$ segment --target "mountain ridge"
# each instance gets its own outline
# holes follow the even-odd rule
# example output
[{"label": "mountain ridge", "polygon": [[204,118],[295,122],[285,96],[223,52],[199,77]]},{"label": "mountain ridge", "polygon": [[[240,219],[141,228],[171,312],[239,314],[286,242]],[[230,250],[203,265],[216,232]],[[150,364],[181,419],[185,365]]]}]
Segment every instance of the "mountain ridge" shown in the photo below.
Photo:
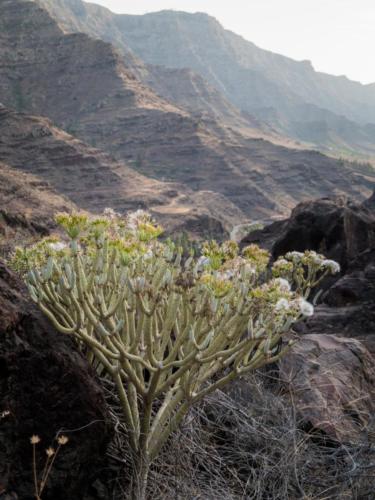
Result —
[{"label": "mountain ridge", "polygon": [[[349,155],[362,152],[365,157],[374,157],[374,135],[366,130],[366,124],[375,121],[375,84],[362,85],[347,78],[315,71],[309,61],[297,61],[282,55],[262,49],[239,35],[224,29],[216,19],[208,15],[199,15],[175,11],[162,11],[143,15],[113,15],[112,22],[124,43],[147,63],[177,68],[189,67],[198,73],[225,95],[234,105],[264,120],[266,109],[273,108],[288,119],[288,126],[280,126],[279,133],[301,140],[298,130],[299,121],[305,122],[305,130],[310,121],[305,120],[305,105],[310,104],[310,116],[314,109],[316,117],[311,120],[312,131],[315,127],[314,122],[320,119],[322,108],[338,116],[326,121],[330,133],[319,142],[307,141],[314,147]],[[363,136],[363,144],[350,141],[350,135],[343,139],[340,135],[341,128],[350,125],[355,134]],[[331,136],[339,135],[338,144],[332,143]],[[347,117],[343,126],[340,122],[340,115]],[[266,123],[272,125],[272,119]]]},{"label": "mountain ridge", "polygon": [[[160,213],[177,216],[183,210],[195,217],[194,203],[203,214],[216,213],[226,224],[236,219],[239,224],[246,218],[267,219],[273,216],[286,214],[300,201],[312,197],[346,193],[360,200],[369,195],[375,177],[375,173],[346,162],[340,162],[315,152],[276,144],[261,137],[252,135],[250,128],[233,127],[226,121],[216,119],[212,114],[194,113],[160,97],[133,74],[133,58],[129,60],[109,43],[81,33],[65,33],[50,13],[38,3],[24,0],[0,3],[0,91],[4,104],[32,115],[46,116],[54,126],[67,132],[71,141],[73,136],[92,148],[90,155],[99,156],[105,152],[111,165],[116,164],[116,176],[110,189],[109,180],[114,173],[110,166],[108,180],[101,178],[107,193],[103,203],[111,198],[125,210],[127,195],[132,203],[146,196],[147,207],[157,207]],[[118,176],[120,172],[130,172],[128,178],[134,180],[132,189],[125,189],[125,174]],[[27,158],[20,150],[14,160],[20,169]],[[61,178],[55,186],[67,189],[68,184]],[[15,127],[14,123],[8,127],[10,131]],[[12,145],[12,138],[8,136],[8,143]],[[203,82],[204,91],[210,91]],[[79,185],[79,175],[75,182]]]},{"label": "mountain ridge", "polygon": [[[184,87],[184,74],[177,73],[188,69],[203,77],[207,85],[211,85],[227,100],[237,108],[236,118],[239,123],[249,118],[250,129],[254,123],[261,124],[258,135],[280,143],[280,136],[287,138],[292,147],[298,147],[301,141],[306,148],[320,149],[328,154],[375,161],[375,133],[366,125],[369,120],[359,120],[358,110],[367,113],[371,107],[371,120],[375,120],[375,86],[361,84],[342,77],[315,71],[310,61],[300,61],[263,49],[229,30],[224,29],[216,19],[205,13],[194,14],[168,10],[140,15],[115,14],[105,7],[79,0],[34,0],[49,10],[52,16],[68,31],[82,31],[111,42],[124,54],[136,76],[164,98],[173,99],[164,85],[160,85],[160,80],[166,81],[172,70],[176,70],[173,77],[178,89]],[[315,134],[318,124],[322,124],[320,135]],[[178,101],[179,107],[184,98],[183,94]],[[353,91],[357,95],[349,99]],[[365,102],[369,95],[371,103]]]}]

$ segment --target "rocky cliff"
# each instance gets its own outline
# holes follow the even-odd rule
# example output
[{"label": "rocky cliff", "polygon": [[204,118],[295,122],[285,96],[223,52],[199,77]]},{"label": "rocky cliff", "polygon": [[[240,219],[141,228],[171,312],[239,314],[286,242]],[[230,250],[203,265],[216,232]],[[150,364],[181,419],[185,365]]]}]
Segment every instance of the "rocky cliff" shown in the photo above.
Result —
[{"label": "rocky cliff", "polygon": [[[205,14],[190,14],[182,12],[166,11],[139,16],[117,15],[97,5],[84,3],[80,0],[37,0],[48,8],[66,30],[84,31],[109,41],[127,53],[131,50],[146,63],[173,68],[190,68],[202,76],[238,108],[255,115],[273,129],[277,128],[281,133],[336,154],[375,156],[374,127],[366,124],[375,124],[375,85],[360,85],[343,77],[336,77],[315,71],[309,61],[298,62],[286,57],[261,49],[252,43],[225,29],[213,18]],[[140,76],[145,69],[133,56],[133,63]],[[159,78],[155,78],[156,88]],[[175,72],[175,79],[180,78]]]},{"label": "rocky cliff", "polygon": [[160,96],[176,104],[181,108],[194,114],[207,114],[236,128],[246,129],[247,133],[257,137],[272,138],[276,141],[288,142],[285,137],[279,137],[269,126],[247,113],[241,113],[226,97],[199,74],[187,67],[179,68],[148,64],[134,54],[130,49],[125,40],[123,31],[116,25],[116,15],[109,10],[101,6],[84,2],[80,0],[34,0],[40,5],[47,9],[65,33],[84,33],[111,43],[119,50],[127,66],[139,80],[151,88]]}]

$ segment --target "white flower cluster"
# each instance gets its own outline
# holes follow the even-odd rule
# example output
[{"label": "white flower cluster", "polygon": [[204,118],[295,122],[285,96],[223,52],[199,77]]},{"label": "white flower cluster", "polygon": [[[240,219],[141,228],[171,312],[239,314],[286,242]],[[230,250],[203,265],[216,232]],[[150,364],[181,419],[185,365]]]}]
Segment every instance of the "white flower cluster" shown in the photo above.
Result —
[{"label": "white flower cluster", "polygon": [[336,274],[340,272],[340,264],[337,262],[333,260],[326,259],[321,262],[322,267],[329,269],[329,270],[332,274]]},{"label": "white flower cluster", "polygon": [[302,259],[304,255],[303,253],[296,251],[292,251],[287,253],[286,253],[285,257],[287,261],[288,260],[295,262],[300,262]]},{"label": "white flower cluster", "polygon": [[117,218],[120,217],[120,214],[116,212],[115,212],[113,208],[108,207],[104,209],[103,214],[103,215],[112,220]]},{"label": "white flower cluster", "polygon": [[275,269],[280,267],[280,268],[286,265],[288,265],[288,261],[287,260],[283,258],[279,258],[275,263],[274,261],[273,268],[275,268]]},{"label": "white flower cluster", "polygon": [[50,243],[49,246],[50,249],[57,252],[60,251],[61,251],[68,247],[67,246],[65,243],[61,242],[53,242],[55,243]]},{"label": "white flower cluster", "polygon": [[275,312],[284,312],[288,311],[292,309],[296,309],[301,315],[307,317],[311,317],[314,313],[314,306],[303,298],[301,297],[291,301],[285,298],[280,298],[275,305]]},{"label": "white flower cluster", "polygon": [[302,315],[306,317],[309,317],[313,315],[314,313],[314,306],[309,302],[302,298],[299,298],[297,302],[298,302],[299,309]]},{"label": "white flower cluster", "polygon": [[139,223],[151,220],[151,215],[147,212],[141,209],[139,209],[134,212],[129,213],[127,217],[127,227],[129,230],[136,231],[138,227]]},{"label": "white flower cluster", "polygon": [[291,286],[287,279],[281,278],[276,278],[274,281],[274,282],[279,288],[281,292],[290,292],[291,288]]},{"label": "white flower cluster", "polygon": [[290,302],[285,298],[280,298],[277,302],[275,306],[275,310],[278,312],[281,312],[286,311],[290,309]]},{"label": "white flower cluster", "polygon": [[[310,262],[324,269],[327,269],[333,274],[340,272],[340,264],[333,260],[325,259],[324,256],[319,254],[314,251],[308,251],[303,253],[296,251],[291,251],[293,252],[288,252],[285,256],[286,259],[296,264],[299,263],[306,263]],[[281,266],[287,262],[283,259],[279,259],[274,265],[274,267]]]}]

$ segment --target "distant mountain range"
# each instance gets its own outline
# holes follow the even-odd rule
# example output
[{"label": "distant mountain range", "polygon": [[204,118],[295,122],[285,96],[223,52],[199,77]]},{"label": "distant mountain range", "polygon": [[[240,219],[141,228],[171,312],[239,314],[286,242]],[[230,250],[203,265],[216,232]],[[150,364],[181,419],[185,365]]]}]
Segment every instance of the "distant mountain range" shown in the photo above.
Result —
[{"label": "distant mountain range", "polygon": [[[202,13],[192,14],[182,12],[166,11],[139,16],[114,14],[102,7],[77,0],[38,0],[47,7],[68,31],[83,31],[89,34],[109,41],[128,54],[130,49],[134,55],[149,64],[178,69],[189,68],[200,75],[242,112],[249,113],[277,132],[332,154],[367,158],[375,156],[375,84],[363,85],[343,77],[333,76],[315,71],[309,61],[298,62],[289,58],[262,49],[232,32],[224,29],[214,18]],[[142,77],[142,68],[136,63]],[[152,78],[147,81],[153,86]]]},{"label": "distant mountain range", "polygon": [[[9,168],[20,169],[47,181],[55,192],[63,195],[86,210],[99,211],[107,205],[122,211],[138,207],[150,209],[172,229],[178,227],[197,233],[221,233],[249,219],[263,219],[288,214],[298,201],[335,194],[347,194],[359,200],[369,196],[375,183],[375,170],[370,166],[332,158],[297,143],[292,134],[286,135],[279,123],[291,124],[292,104],[289,109],[282,96],[287,84],[277,86],[282,106],[272,112],[284,117],[278,121],[264,118],[266,87],[257,107],[240,105],[234,98],[235,86],[219,82],[219,73],[229,73],[228,64],[239,66],[246,55],[220,56],[233,36],[208,16],[165,12],[148,16],[118,16],[103,8],[76,0],[0,0],[0,156],[0,160]],[[198,61],[211,53],[211,77],[198,67]],[[150,64],[152,45],[159,43],[160,56],[165,53],[164,65],[157,59]],[[200,36],[209,39],[201,56],[192,44]],[[172,67],[172,51],[176,66],[181,52],[181,67]],[[243,79],[243,95],[251,92]],[[148,47],[143,56],[137,45]],[[167,43],[161,30],[172,36]],[[358,130],[367,129],[365,125],[355,124]],[[317,127],[316,133],[321,134],[325,127]],[[190,65],[184,64],[183,57],[192,61]],[[173,20],[179,19],[180,31]],[[268,109],[274,104],[270,97]]]}]

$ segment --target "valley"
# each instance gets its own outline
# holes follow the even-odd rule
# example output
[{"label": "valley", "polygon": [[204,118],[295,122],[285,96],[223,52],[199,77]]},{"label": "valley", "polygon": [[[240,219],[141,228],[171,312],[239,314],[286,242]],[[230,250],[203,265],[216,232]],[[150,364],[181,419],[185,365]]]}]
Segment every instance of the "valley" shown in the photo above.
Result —
[{"label": "valley", "polygon": [[[226,97],[194,72],[180,69],[163,69],[143,63],[123,45],[117,47],[92,36],[107,32],[113,20],[111,16],[96,24],[98,31],[94,31],[89,18],[84,24],[86,32],[91,32],[91,36],[73,31],[82,28],[74,13],[93,8],[76,0],[52,5],[45,1],[5,0],[1,3],[0,34],[0,96],[4,109],[0,125],[6,134],[0,149],[0,158],[15,167],[52,179],[54,188],[85,209],[100,210],[108,204],[123,211],[131,207],[155,207],[175,227],[173,212],[196,217],[211,215],[228,230],[239,221],[287,215],[296,203],[313,197],[346,194],[360,201],[371,194],[375,173],[370,167],[328,157],[318,152],[306,149],[279,134],[265,123],[232,105]],[[49,120],[48,125],[38,125],[17,113],[39,116]],[[27,144],[16,147],[24,133],[35,140],[36,148]],[[62,148],[60,152],[48,141],[57,138]],[[65,14],[75,6],[70,17]],[[34,132],[27,132],[32,122]],[[104,12],[99,8],[96,17]],[[65,152],[65,142],[70,146]],[[82,160],[78,160],[77,149]]]}]

